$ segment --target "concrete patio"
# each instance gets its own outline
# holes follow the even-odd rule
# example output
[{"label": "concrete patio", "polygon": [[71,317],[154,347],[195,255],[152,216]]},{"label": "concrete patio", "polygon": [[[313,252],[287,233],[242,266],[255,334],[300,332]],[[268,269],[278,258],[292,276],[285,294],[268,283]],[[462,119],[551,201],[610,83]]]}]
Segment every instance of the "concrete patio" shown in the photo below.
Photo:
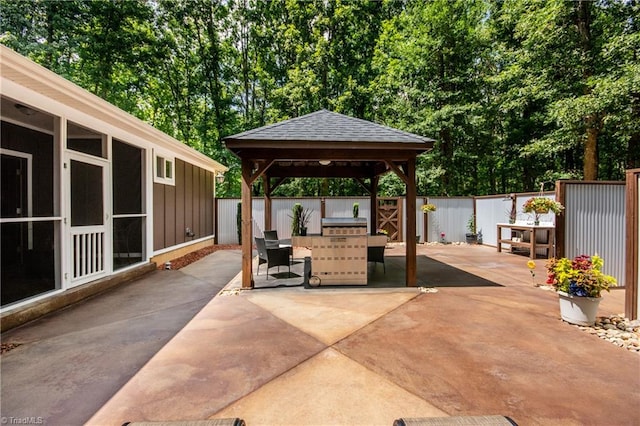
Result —
[{"label": "concrete patio", "polygon": [[[135,420],[175,420],[241,417],[250,425],[391,425],[396,418],[467,415],[507,415],[522,425],[637,425],[640,400],[640,357],[559,320],[557,295],[534,287],[524,256],[496,253],[495,248],[479,246],[423,246],[418,246],[418,285],[439,287],[435,293],[399,286],[305,289],[300,286],[239,291],[241,279],[237,275],[220,295],[212,300],[87,422],[93,425],[116,425]],[[402,273],[404,247],[398,245],[387,251],[387,274],[379,264],[369,274],[390,283]],[[604,296],[598,315],[622,314],[624,303],[624,290],[615,290]],[[215,257],[210,256],[198,262],[200,270],[216,273]],[[538,262],[536,282],[543,282],[543,261]],[[267,285],[262,272],[255,286]],[[285,280],[269,279],[268,285],[284,284]]]},{"label": "concrete patio", "polygon": [[[404,249],[399,245],[387,250],[386,267],[369,265],[372,287],[303,289],[300,277],[292,280],[266,280],[262,267],[256,286],[288,284],[297,287],[233,291],[239,285],[240,251],[221,250],[178,271],[159,271],[2,335],[2,341],[22,344],[0,357],[2,414],[7,419],[34,417],[52,425],[121,424],[127,420],[199,419],[238,416],[252,424],[390,424],[396,417],[489,414],[509,415],[521,424],[638,424],[640,357],[559,320],[556,295],[533,287],[525,257],[496,252],[494,248],[478,246],[418,246],[418,271],[422,285],[438,285],[438,293],[423,293],[393,281],[403,282]],[[625,290],[615,290],[604,296],[599,315],[621,314]],[[536,281],[542,280],[544,262],[539,260]],[[214,295],[225,286],[230,290],[215,299]]]}]

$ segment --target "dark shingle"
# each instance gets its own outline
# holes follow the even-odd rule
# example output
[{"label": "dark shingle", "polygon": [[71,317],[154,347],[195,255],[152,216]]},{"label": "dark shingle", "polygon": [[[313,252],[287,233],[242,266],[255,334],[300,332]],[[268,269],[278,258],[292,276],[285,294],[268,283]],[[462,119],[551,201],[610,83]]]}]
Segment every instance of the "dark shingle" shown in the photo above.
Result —
[{"label": "dark shingle", "polygon": [[409,133],[371,122],[322,109],[318,111],[299,117],[251,130],[231,136],[225,139],[237,140],[294,141],[375,142],[414,143],[432,142],[432,139]]}]

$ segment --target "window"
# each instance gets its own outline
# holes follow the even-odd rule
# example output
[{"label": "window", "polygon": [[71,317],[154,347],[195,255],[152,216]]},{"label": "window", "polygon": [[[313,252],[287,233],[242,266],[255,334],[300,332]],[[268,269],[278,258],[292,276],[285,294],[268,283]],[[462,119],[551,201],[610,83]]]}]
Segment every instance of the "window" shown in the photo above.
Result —
[{"label": "window", "polygon": [[156,153],[155,155],[154,182],[174,186],[175,184],[174,176],[175,160],[174,158],[163,154]]}]

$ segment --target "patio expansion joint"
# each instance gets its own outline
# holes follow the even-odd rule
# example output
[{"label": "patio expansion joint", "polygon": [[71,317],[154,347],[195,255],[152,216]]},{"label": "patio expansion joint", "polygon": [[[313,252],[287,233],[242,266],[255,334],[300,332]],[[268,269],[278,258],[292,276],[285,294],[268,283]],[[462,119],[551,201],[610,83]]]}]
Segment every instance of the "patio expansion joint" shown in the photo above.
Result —
[{"label": "patio expansion joint", "polygon": [[395,378],[391,375],[385,375],[371,368],[345,353],[337,348],[332,346],[331,348],[342,355],[351,360],[355,362],[365,369],[371,373],[388,381],[392,383],[399,388],[421,400],[435,407],[450,416],[455,415],[448,411],[445,407],[441,406],[432,400],[428,400],[418,394],[412,390],[408,387],[404,385],[402,381],[395,380]]},{"label": "patio expansion joint", "polygon": [[391,310],[366,324],[344,337],[335,342],[331,345],[329,347],[347,358],[355,362],[368,371],[375,375],[383,378],[394,384],[408,393],[430,404],[451,416],[452,414],[447,411],[447,410],[431,401],[428,401],[407,387],[400,381],[395,380],[393,376],[389,375],[384,375],[377,371],[372,369],[351,356],[340,349],[339,344],[365,328],[384,318],[386,316],[398,310],[407,304],[415,300],[420,296],[424,297],[428,294],[417,293],[415,296],[402,303]]},{"label": "patio expansion joint", "polygon": [[218,413],[223,411],[232,406],[238,402],[254,394],[259,391],[265,386],[270,383],[289,373],[290,371],[294,370],[328,349],[332,346],[326,346],[311,354],[306,358],[297,363],[291,365],[290,367],[271,377],[263,384],[247,393],[230,402],[226,405],[217,410],[207,418],[211,418]]},{"label": "patio expansion joint", "polygon": [[[414,300],[423,294],[418,292],[414,296],[407,300],[401,303],[392,309],[370,321],[358,328],[353,330],[350,334],[341,338],[335,342],[331,344],[331,347],[337,345],[343,341],[367,327],[379,321],[386,316],[396,311],[405,305]],[[341,351],[338,352],[342,353]]]},{"label": "patio expansion joint", "polygon": [[374,319],[354,330],[346,336],[330,344],[326,344],[316,337],[279,317],[263,307],[247,298],[247,301],[266,312],[276,320],[296,329],[316,341],[320,343],[323,347],[286,369],[268,379],[265,383],[249,392],[231,401],[211,415],[210,418],[232,406],[242,400],[249,397],[259,391],[268,384],[286,375],[290,372],[300,367],[326,350],[331,349],[351,360],[359,365],[371,373],[392,383],[418,398],[424,400],[418,395],[408,389],[400,383],[398,383],[392,378],[384,376],[359,362],[359,361],[346,354],[338,348],[339,343],[379,320],[410,302],[414,300],[419,296],[425,296],[421,293],[417,292],[414,296]]}]

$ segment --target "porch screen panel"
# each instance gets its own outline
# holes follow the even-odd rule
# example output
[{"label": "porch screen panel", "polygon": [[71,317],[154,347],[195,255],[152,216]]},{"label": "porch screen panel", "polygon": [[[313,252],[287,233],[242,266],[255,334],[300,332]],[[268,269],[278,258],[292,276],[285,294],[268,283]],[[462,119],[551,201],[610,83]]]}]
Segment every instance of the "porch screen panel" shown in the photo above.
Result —
[{"label": "porch screen panel", "polygon": [[[60,284],[56,270],[56,253],[58,249],[61,219],[54,207],[54,176],[57,171],[54,156],[55,149],[52,135],[38,131],[29,122],[37,119],[40,126],[53,129],[53,118],[39,111],[30,116],[22,115],[14,117],[33,127],[30,128],[0,120],[0,193],[2,197],[0,204],[0,284],[0,305],[4,307],[40,294],[59,288]],[[17,102],[1,97],[3,117]]]},{"label": "porch screen panel", "polygon": [[137,147],[114,139],[112,143],[113,173],[113,220],[112,224],[113,244],[113,269],[117,270],[143,261],[146,257],[144,248],[146,216],[144,209],[144,150]]},{"label": "porch screen panel", "polygon": [[103,167],[71,160],[71,226],[81,226],[102,225],[104,216],[103,211]]}]

